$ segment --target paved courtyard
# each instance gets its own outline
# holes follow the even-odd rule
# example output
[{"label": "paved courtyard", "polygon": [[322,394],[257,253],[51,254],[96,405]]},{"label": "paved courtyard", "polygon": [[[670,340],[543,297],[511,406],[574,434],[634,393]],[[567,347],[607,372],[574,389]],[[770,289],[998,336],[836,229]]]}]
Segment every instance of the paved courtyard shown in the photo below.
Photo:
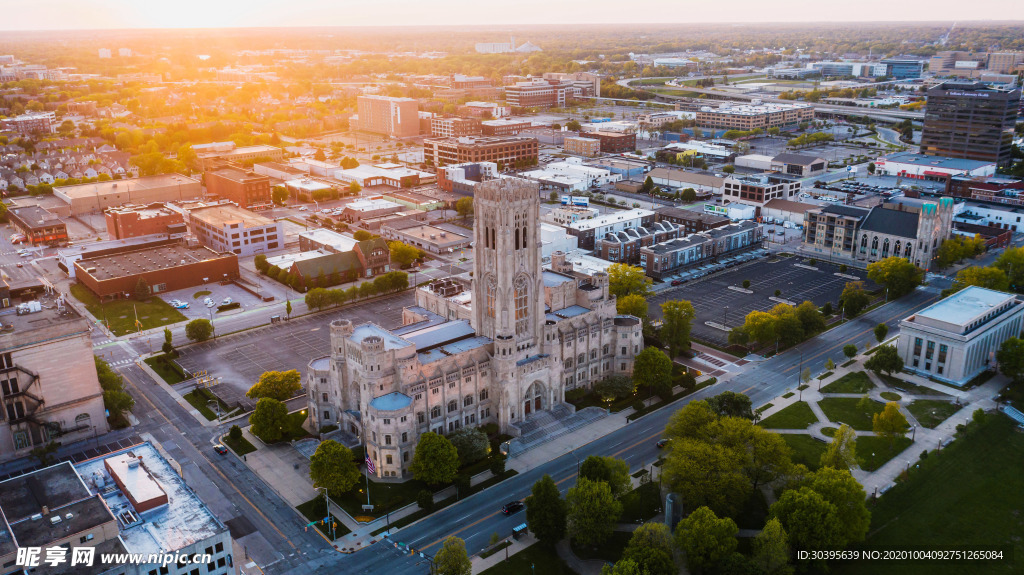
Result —
[{"label": "paved courtyard", "polygon": [[[781,290],[781,298],[799,304],[808,299],[820,307],[827,302],[837,302],[847,282],[856,281],[846,277],[837,276],[839,266],[818,261],[816,270],[797,266],[805,261],[801,258],[790,257],[773,260],[761,260],[742,267],[711,275],[700,281],[661,291],[649,299],[651,318],[661,318],[660,304],[672,300],[689,300],[695,308],[696,317],[692,324],[692,333],[695,338],[721,345],[727,344],[728,332],[705,324],[709,321],[733,328],[742,325],[747,314],[755,310],[765,311],[780,303],[769,298],[774,296],[775,290]],[[865,281],[869,290],[878,286],[866,280],[866,272],[850,269],[844,275],[859,277]],[[750,294],[728,288],[730,286],[741,287],[745,279],[751,280]]]}]

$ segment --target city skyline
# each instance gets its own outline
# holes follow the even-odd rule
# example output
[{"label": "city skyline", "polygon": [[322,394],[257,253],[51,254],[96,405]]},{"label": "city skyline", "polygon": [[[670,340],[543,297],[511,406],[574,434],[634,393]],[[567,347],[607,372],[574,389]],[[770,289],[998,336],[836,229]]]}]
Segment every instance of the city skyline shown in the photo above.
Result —
[{"label": "city skyline", "polygon": [[404,0],[384,0],[370,6],[348,2],[333,3],[322,0],[304,0],[291,4],[284,13],[268,0],[225,0],[214,3],[186,0],[170,4],[139,3],[128,0],[44,0],[30,3],[3,2],[5,17],[0,29],[9,31],[148,28],[160,29],[347,26],[526,25],[559,24],[639,24],[655,22],[662,24],[729,23],[745,24],[789,22],[793,23],[930,21],[938,22],[999,20],[1005,22],[1024,19],[1024,4],[1007,0],[983,0],[972,5],[971,15],[965,19],[959,5],[951,0],[894,4],[880,0],[864,0],[856,11],[837,5],[824,5],[806,0],[790,0],[784,5],[747,0],[732,2],[728,15],[714,5],[699,3],[681,8],[679,4],[665,0],[642,0],[632,3],[628,12],[611,0],[562,0],[555,3],[525,0],[516,4],[516,10],[495,20],[494,13],[478,11],[469,0],[444,0],[428,4]]}]

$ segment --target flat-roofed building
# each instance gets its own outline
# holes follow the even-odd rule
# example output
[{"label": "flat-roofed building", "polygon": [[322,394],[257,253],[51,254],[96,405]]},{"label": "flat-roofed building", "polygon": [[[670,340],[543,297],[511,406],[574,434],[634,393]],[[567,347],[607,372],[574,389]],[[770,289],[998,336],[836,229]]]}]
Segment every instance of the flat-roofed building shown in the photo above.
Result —
[{"label": "flat-roofed building", "polygon": [[813,177],[827,172],[828,163],[826,159],[815,156],[791,153],[782,153],[773,158],[771,164],[771,170],[793,176],[804,177]]},{"label": "flat-roofed building", "polygon": [[636,150],[636,134],[631,132],[613,132],[600,130],[586,133],[583,137],[594,138],[600,142],[600,148],[602,153],[616,153],[631,152]]},{"label": "flat-roofed building", "polygon": [[573,101],[576,97],[584,95],[584,89],[571,82],[566,81],[534,79],[534,80],[521,82],[505,87],[505,99],[509,106],[524,108],[536,108],[563,107],[569,102]]},{"label": "flat-roofed building", "polygon": [[112,240],[124,239],[157,234],[184,234],[187,230],[182,212],[171,209],[162,203],[155,203],[144,206],[122,206],[108,209],[104,212],[108,238]]},{"label": "flat-roofed building", "polygon": [[987,177],[994,176],[998,164],[994,161],[980,160],[919,154],[911,152],[900,152],[882,157],[875,160],[876,174],[945,182],[950,176]]},{"label": "flat-roofed building", "polygon": [[509,116],[511,112],[508,107],[494,102],[470,101],[459,107],[457,111],[460,115],[464,116],[484,118],[499,118]]},{"label": "flat-roofed building", "polygon": [[930,156],[958,158],[992,163],[1006,168],[1012,163],[1011,150],[1021,97],[1021,88],[1014,85],[1007,89],[998,89],[980,82],[947,82],[927,90],[927,104],[920,146],[921,153]]},{"label": "flat-roofed building", "polygon": [[491,162],[504,166],[528,166],[537,164],[539,147],[536,137],[509,136],[501,137],[488,137],[438,138],[427,138],[423,140],[424,157],[428,165],[441,166],[452,164]]},{"label": "flat-roofed building", "polygon": [[486,136],[505,136],[516,135],[533,124],[527,120],[514,120],[507,118],[500,118],[498,119],[481,121],[482,134]]},{"label": "flat-roofed building", "polygon": [[734,223],[648,246],[640,248],[640,265],[648,276],[659,279],[668,277],[697,265],[703,264],[722,256],[740,253],[761,247],[764,239],[763,228],[756,222],[748,220]]},{"label": "flat-roofed building", "polygon": [[710,128],[731,129],[748,131],[760,128],[766,130],[771,127],[781,127],[794,125],[814,119],[814,107],[809,104],[798,104],[762,103],[754,99],[750,104],[721,104],[717,107],[703,106],[696,112],[696,119],[697,125],[703,128]]},{"label": "flat-roofed building", "polygon": [[445,117],[435,117],[430,120],[430,134],[434,137],[456,137],[480,135],[483,133],[482,125],[480,120],[473,118]]},{"label": "flat-roofed building", "polygon": [[332,186],[327,183],[314,178],[306,177],[302,177],[285,181],[284,185],[293,200],[301,202],[307,202],[315,200],[320,201],[336,195]]},{"label": "flat-roofed building", "polygon": [[49,134],[55,132],[56,128],[56,120],[54,111],[48,112],[37,112],[24,114],[10,118],[5,118],[0,121],[0,126],[4,130],[9,130],[24,135]]},{"label": "flat-roofed building", "polygon": [[594,157],[600,154],[601,150],[600,140],[593,138],[574,136],[572,137],[565,137],[563,141],[563,148],[566,153],[588,157]]},{"label": "flat-roofed building", "polygon": [[419,112],[417,100],[410,98],[400,98],[376,95],[362,95],[357,98],[358,116],[358,123],[359,129],[396,138],[414,137],[419,134]]},{"label": "flat-roofed building", "polygon": [[[32,449],[46,445],[53,441],[71,443],[106,433],[108,428],[101,388],[94,363],[89,323],[63,301],[63,296],[42,295],[39,299],[19,307],[18,312],[3,315],[4,328],[0,333],[0,396],[3,410],[0,414],[0,460],[29,456]],[[4,307],[11,304],[4,284]],[[4,545],[0,526],[0,548]],[[7,492],[0,483],[0,494]],[[6,553],[0,550],[0,558]]]},{"label": "flat-roofed building", "polygon": [[774,199],[780,199],[789,200],[798,195],[801,189],[801,180],[796,177],[779,174],[760,174],[745,176],[732,176],[725,179],[722,192],[723,200],[749,205],[759,209],[766,203]]},{"label": "flat-roofed building", "polygon": [[444,207],[444,202],[438,199],[411,191],[397,190],[383,193],[383,199],[400,204],[411,209],[425,211],[431,211]]},{"label": "flat-roofed building", "polygon": [[474,162],[442,166],[437,167],[437,181],[439,189],[463,196],[472,196],[474,185],[489,178],[498,178],[497,164],[493,162]]},{"label": "flat-roofed building", "polygon": [[228,252],[218,252],[204,246],[190,246],[182,242],[173,241],[157,245],[126,246],[122,249],[112,250],[82,258],[74,262],[76,279],[103,300],[118,299],[132,296],[139,279],[145,279],[154,294],[193,287],[213,281],[237,279],[239,275],[238,260],[235,254]]},{"label": "flat-roofed building", "polygon": [[467,236],[433,226],[420,224],[403,227],[385,225],[380,228],[381,236],[388,239],[399,240],[405,243],[436,254],[449,253],[468,247],[472,240]]},{"label": "flat-roofed building", "polygon": [[209,204],[201,203],[183,204],[181,208],[190,231],[204,245],[218,252],[230,252],[243,257],[278,249],[284,246],[283,224],[226,202]]},{"label": "flat-roofed building", "polygon": [[286,181],[304,177],[308,172],[286,164],[275,162],[263,162],[253,164],[252,168],[255,173],[267,176],[275,180]]},{"label": "flat-roofed building", "polygon": [[130,204],[146,204],[197,199],[203,196],[202,184],[197,180],[178,174],[165,174],[160,175],[75,185],[53,187],[53,195],[66,204],[56,211],[63,216],[99,213],[109,208]]},{"label": "flat-roofed building", "polygon": [[200,165],[204,170],[218,161],[241,163],[245,164],[272,161],[278,162],[284,159],[283,149],[275,146],[265,145],[258,145],[237,147],[230,141],[227,146],[212,147],[201,151],[197,150],[197,157]]},{"label": "flat-roofed building", "polygon": [[698,211],[669,206],[656,208],[656,221],[661,222],[669,222],[679,226],[684,234],[690,234],[705,231],[710,229],[724,226],[730,224],[730,218],[718,215],[710,214]]},{"label": "flat-roofed building", "polygon": [[663,168],[655,168],[649,172],[652,182],[659,186],[682,189],[691,188],[698,192],[708,192],[714,194],[722,194],[726,177],[721,177],[708,173],[697,173],[681,169]]},{"label": "flat-roofed building", "polygon": [[403,210],[403,205],[377,197],[376,199],[361,199],[350,202],[343,207],[343,210],[339,218],[343,221],[350,223],[358,223],[365,219],[378,217],[396,213]]},{"label": "flat-roofed building", "polygon": [[961,387],[984,371],[996,369],[995,354],[1006,340],[1021,334],[1024,303],[1016,295],[992,290],[977,286],[970,286],[900,321],[900,332],[897,348],[906,370]]},{"label": "flat-roofed building", "polygon": [[67,243],[68,237],[66,224],[59,216],[37,205],[20,207],[12,207],[8,209],[7,214],[12,226],[24,235],[26,243],[33,245],[62,245]]},{"label": "flat-roofed building", "polygon": [[429,174],[411,169],[399,164],[378,164],[376,165],[361,165],[355,168],[335,170],[332,175],[337,179],[346,182],[355,182],[365,189],[377,186],[389,186],[397,188],[405,188],[418,186]]},{"label": "flat-roofed building", "polygon": [[594,249],[596,240],[606,234],[631,228],[642,227],[655,222],[655,212],[638,208],[624,211],[618,211],[592,218],[576,221],[565,226],[570,234],[578,237],[578,244],[581,249]]},{"label": "flat-roofed building", "polygon": [[208,192],[223,199],[231,201],[243,208],[253,210],[260,210],[272,207],[270,180],[268,176],[230,166],[221,166],[205,171],[204,178]]}]

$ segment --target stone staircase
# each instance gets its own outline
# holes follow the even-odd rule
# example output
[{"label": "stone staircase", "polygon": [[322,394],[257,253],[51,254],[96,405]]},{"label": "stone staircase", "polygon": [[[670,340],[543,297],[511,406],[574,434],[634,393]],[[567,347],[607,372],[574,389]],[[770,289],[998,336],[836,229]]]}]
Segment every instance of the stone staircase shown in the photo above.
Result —
[{"label": "stone staircase", "polygon": [[567,434],[607,416],[608,412],[604,409],[596,407],[588,407],[579,411],[574,411],[572,406],[567,404],[560,404],[549,410],[538,412],[530,417],[527,421],[513,424],[520,431],[519,436],[511,441],[509,445],[509,456],[514,457],[561,436]]}]

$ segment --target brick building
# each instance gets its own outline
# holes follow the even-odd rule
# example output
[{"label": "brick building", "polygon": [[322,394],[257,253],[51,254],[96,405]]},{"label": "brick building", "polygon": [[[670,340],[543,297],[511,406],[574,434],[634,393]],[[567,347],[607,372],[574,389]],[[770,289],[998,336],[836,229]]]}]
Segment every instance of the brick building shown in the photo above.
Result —
[{"label": "brick building", "polygon": [[625,133],[596,131],[594,132],[589,132],[581,136],[582,137],[597,139],[600,143],[600,151],[603,153],[614,153],[631,152],[636,150],[636,133]]},{"label": "brick building", "polygon": [[436,166],[443,166],[451,164],[490,162],[507,166],[520,165],[533,165],[537,163],[539,146],[536,138],[511,136],[502,137],[426,138],[423,142],[425,161]]},{"label": "brick building", "polygon": [[771,127],[779,127],[795,125],[804,122],[814,121],[814,108],[809,104],[772,104],[722,104],[718,107],[702,106],[696,113],[696,119],[697,125],[703,128],[712,128],[731,129],[748,131],[758,128],[766,130]]},{"label": "brick building", "polygon": [[124,239],[155,234],[167,234],[182,233],[186,231],[183,215],[179,211],[173,210],[160,203],[156,203],[146,206],[124,206],[107,209],[104,215],[109,239]]},{"label": "brick building", "polygon": [[178,242],[155,246],[127,246],[120,250],[109,250],[103,255],[97,255],[74,262],[76,280],[88,288],[102,300],[117,299],[133,293],[140,277],[145,279],[153,293],[159,293],[194,287],[213,281],[239,278],[238,257],[232,253],[220,253],[203,246],[191,247]]},{"label": "brick building", "polygon": [[482,133],[486,136],[509,136],[516,135],[533,124],[529,121],[518,121],[505,118],[482,121]]},{"label": "brick building", "polygon": [[253,210],[269,209],[272,205],[270,180],[268,176],[230,166],[221,166],[205,172],[204,177],[207,189],[210,194],[234,202],[240,207]]},{"label": "brick building", "polygon": [[563,143],[563,150],[567,153],[588,157],[593,157],[598,155],[601,151],[601,142],[597,139],[585,137],[565,137]]},{"label": "brick building", "polygon": [[26,237],[26,242],[32,245],[64,245],[68,240],[66,224],[60,217],[39,206],[12,207],[8,211],[8,217],[12,225]]},{"label": "brick building", "polygon": [[671,222],[681,227],[684,233],[689,234],[700,232],[727,225],[731,222],[727,217],[670,206],[665,206],[655,210],[657,222]]},{"label": "brick building", "polygon": [[202,244],[218,252],[231,252],[237,255],[246,256],[262,253],[283,247],[284,243],[284,232],[282,223],[225,202],[208,204],[200,202],[174,207],[181,210],[191,233],[195,235]]},{"label": "brick building", "polygon": [[413,137],[419,135],[419,116],[418,102],[411,98],[398,98],[374,95],[364,95],[357,98],[359,129],[396,138]]},{"label": "brick building", "polygon": [[481,135],[483,130],[480,120],[474,118],[440,117],[431,117],[430,124],[430,134],[434,137],[457,137]]},{"label": "brick building", "polygon": [[608,233],[598,241],[595,247],[595,253],[601,258],[614,263],[620,263],[637,264],[640,259],[640,248],[674,239],[680,236],[682,228],[672,222],[656,222],[643,227],[633,228]]}]

